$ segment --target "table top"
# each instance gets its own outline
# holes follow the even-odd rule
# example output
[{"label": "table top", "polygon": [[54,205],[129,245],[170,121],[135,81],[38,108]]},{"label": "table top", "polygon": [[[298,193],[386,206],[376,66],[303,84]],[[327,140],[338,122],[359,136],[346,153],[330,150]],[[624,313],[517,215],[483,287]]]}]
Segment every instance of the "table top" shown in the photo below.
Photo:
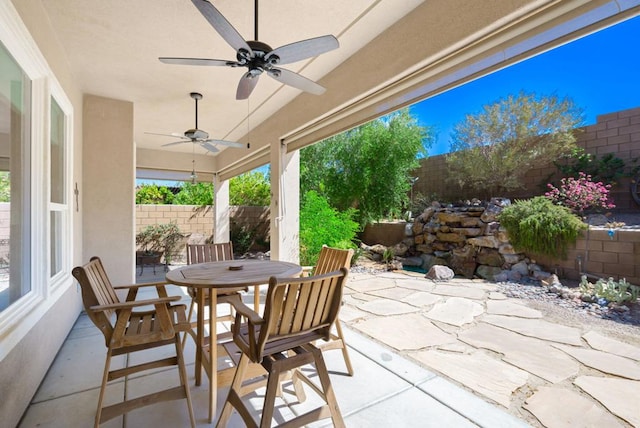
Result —
[{"label": "table top", "polygon": [[179,285],[196,287],[219,288],[267,284],[271,276],[282,277],[292,277],[299,276],[302,271],[302,266],[288,262],[268,260],[250,260],[234,260],[202,263],[183,266],[169,271],[166,275],[166,281]]}]

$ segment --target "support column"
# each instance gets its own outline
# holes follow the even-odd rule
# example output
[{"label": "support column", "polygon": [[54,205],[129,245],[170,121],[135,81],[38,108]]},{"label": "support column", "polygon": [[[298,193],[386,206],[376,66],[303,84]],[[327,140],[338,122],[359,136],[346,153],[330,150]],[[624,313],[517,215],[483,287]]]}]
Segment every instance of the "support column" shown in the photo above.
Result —
[{"label": "support column", "polygon": [[271,203],[270,207],[271,259],[299,263],[299,206],[300,196],[299,191],[300,159],[298,150],[291,153],[286,153],[286,145],[276,142],[271,145]]},{"label": "support column", "polygon": [[219,174],[215,173],[213,180],[213,190],[214,188],[213,207],[214,214],[213,225],[213,233],[214,243],[228,242],[230,238],[229,185],[229,180],[222,180],[219,178]]}]

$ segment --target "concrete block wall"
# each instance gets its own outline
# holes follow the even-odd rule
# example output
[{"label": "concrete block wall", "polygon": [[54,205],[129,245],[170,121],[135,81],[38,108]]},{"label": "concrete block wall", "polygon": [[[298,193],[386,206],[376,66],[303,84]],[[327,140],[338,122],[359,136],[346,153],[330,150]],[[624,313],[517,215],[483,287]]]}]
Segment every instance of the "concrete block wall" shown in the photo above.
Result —
[{"label": "concrete block wall", "polygon": [[607,228],[591,228],[569,248],[566,260],[557,260],[546,257],[538,257],[535,261],[545,266],[552,272],[556,271],[560,277],[579,279],[581,271],[604,279],[611,277],[617,280],[624,278],[629,282],[635,285],[640,285],[640,229],[614,229],[613,237],[609,235]]},{"label": "concrete block wall", "polygon": [[[634,164],[634,160],[640,158],[640,107],[597,116],[596,123],[576,130],[577,144],[584,148],[586,152],[594,155],[598,158],[607,153],[613,153],[622,160],[630,167],[640,164],[640,159]],[[443,200],[457,200],[462,197],[458,188],[445,180],[448,175],[445,158],[445,154],[422,159],[420,168],[412,173],[419,178],[414,187],[414,196],[419,192],[424,195],[429,196],[434,193]],[[505,195],[491,195],[516,199],[540,195],[546,191],[544,185],[551,179],[558,178],[556,166],[551,165],[543,165],[528,172],[524,179],[525,187]],[[618,184],[611,189],[611,195],[618,209],[622,211],[630,211],[640,209],[631,197],[629,189],[631,178],[622,178]]]},{"label": "concrete block wall", "polygon": [[[136,205],[136,234],[149,225],[175,222],[178,226],[181,233],[189,236],[185,243],[203,243],[212,236],[214,231],[212,207],[202,207],[190,205]],[[231,222],[251,230],[255,230],[258,235],[267,239],[269,235],[269,207],[243,206],[231,206],[230,211]],[[181,251],[180,260],[184,251]]]}]

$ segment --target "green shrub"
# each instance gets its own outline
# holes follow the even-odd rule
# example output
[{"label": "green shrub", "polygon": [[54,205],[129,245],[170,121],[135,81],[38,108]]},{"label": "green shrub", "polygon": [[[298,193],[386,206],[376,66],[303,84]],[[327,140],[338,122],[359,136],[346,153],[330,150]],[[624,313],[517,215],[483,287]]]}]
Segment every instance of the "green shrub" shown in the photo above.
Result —
[{"label": "green shrub", "polygon": [[594,284],[590,283],[585,276],[582,276],[580,284],[581,292],[584,294],[606,299],[608,301],[617,303],[632,302],[630,303],[636,302],[640,294],[640,287],[631,285],[624,279],[616,282],[612,277],[607,280],[600,279]]},{"label": "green shrub", "polygon": [[235,253],[240,254],[244,254],[251,249],[255,242],[256,234],[255,229],[251,229],[245,225],[242,225],[231,219],[230,230],[230,239],[233,244],[233,248]]},{"label": "green shrub", "polygon": [[499,221],[507,230],[511,244],[518,250],[531,252],[537,254],[565,258],[568,245],[575,242],[581,231],[588,227],[566,207],[555,205],[543,195],[527,200],[520,200],[509,206],[505,207],[499,217]]},{"label": "green shrub", "polygon": [[313,190],[304,195],[300,212],[300,260],[302,265],[314,265],[317,261],[322,245],[346,249],[355,247],[353,241],[360,226],[353,219],[356,213],[355,208],[340,212],[330,206],[326,199],[319,195]]},{"label": "green shrub", "polygon": [[159,186],[155,184],[146,184],[139,187],[136,192],[136,204],[172,204],[174,200],[174,194],[165,186]]}]

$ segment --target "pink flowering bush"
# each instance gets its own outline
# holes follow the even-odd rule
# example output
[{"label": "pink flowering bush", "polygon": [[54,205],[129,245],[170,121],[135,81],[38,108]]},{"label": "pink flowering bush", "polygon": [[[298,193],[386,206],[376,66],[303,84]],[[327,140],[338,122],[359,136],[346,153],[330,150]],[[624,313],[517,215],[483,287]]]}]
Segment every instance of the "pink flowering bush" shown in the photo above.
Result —
[{"label": "pink flowering bush", "polygon": [[609,197],[610,184],[605,185],[601,182],[593,182],[590,175],[579,171],[579,177],[575,178],[571,177],[562,179],[559,187],[557,188],[551,184],[547,184],[549,191],[544,195],[555,203],[566,207],[578,214],[582,214],[588,210],[610,209],[616,206]]}]

